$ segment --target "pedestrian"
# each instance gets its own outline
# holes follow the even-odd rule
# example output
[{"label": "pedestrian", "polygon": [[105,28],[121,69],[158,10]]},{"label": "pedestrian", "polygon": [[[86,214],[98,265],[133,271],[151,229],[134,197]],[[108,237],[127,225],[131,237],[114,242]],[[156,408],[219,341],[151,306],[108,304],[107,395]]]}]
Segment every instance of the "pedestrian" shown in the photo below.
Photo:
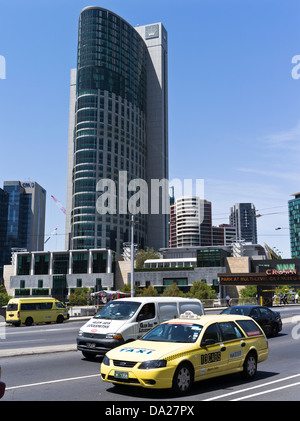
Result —
[{"label": "pedestrian", "polygon": [[298,303],[299,296],[297,292],[295,295],[295,303]]},{"label": "pedestrian", "polygon": [[227,306],[229,307],[230,305],[230,297],[228,294],[226,297]]}]

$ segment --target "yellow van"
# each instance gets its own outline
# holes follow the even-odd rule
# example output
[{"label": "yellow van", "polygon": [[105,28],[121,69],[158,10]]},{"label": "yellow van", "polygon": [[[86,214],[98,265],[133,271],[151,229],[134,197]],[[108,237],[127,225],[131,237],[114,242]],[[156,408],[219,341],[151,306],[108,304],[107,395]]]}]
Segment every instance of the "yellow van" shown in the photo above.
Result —
[{"label": "yellow van", "polygon": [[49,323],[53,322],[60,323],[69,318],[68,309],[63,303],[51,297],[31,297],[29,298],[14,298],[9,301],[6,311],[6,322],[18,326],[23,323],[27,326],[31,326],[34,323]]}]

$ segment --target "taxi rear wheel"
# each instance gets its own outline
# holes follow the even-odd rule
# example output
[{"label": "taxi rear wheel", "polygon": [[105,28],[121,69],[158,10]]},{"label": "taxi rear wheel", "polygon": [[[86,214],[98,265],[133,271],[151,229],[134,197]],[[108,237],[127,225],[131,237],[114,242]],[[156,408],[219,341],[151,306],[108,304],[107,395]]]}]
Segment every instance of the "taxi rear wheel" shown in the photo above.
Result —
[{"label": "taxi rear wheel", "polygon": [[243,374],[242,372],[244,378],[251,379],[256,375],[257,369],[257,358],[255,353],[254,352],[250,352],[246,357],[243,367],[244,367],[243,372]]},{"label": "taxi rear wheel", "polygon": [[191,389],[193,382],[193,377],[194,377],[192,368],[189,364],[185,363],[181,363],[177,368],[174,375],[173,380],[172,388],[175,393],[178,394],[182,394],[186,393]]}]

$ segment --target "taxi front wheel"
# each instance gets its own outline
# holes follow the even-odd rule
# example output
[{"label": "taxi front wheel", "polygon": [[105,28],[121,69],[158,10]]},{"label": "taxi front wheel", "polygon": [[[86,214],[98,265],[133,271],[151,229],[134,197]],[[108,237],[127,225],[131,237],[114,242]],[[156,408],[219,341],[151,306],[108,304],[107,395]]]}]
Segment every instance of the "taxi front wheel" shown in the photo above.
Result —
[{"label": "taxi front wheel", "polygon": [[244,367],[242,374],[244,378],[248,379],[252,379],[256,375],[257,369],[257,357],[255,353],[254,352],[250,352],[246,357],[243,367]]},{"label": "taxi front wheel", "polygon": [[193,371],[192,367],[188,364],[186,363],[181,363],[177,368],[174,375],[173,380],[172,388],[175,393],[178,394],[182,394],[186,393],[191,389],[193,382]]}]

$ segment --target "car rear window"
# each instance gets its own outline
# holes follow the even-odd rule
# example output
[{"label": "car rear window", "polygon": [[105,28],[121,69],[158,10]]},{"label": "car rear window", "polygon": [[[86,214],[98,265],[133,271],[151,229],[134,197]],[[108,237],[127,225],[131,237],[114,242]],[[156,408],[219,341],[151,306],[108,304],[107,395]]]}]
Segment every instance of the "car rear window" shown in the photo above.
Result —
[{"label": "car rear window", "polygon": [[247,335],[249,337],[263,334],[261,330],[257,325],[256,323],[255,323],[251,320],[237,320],[236,322],[244,331]]}]

